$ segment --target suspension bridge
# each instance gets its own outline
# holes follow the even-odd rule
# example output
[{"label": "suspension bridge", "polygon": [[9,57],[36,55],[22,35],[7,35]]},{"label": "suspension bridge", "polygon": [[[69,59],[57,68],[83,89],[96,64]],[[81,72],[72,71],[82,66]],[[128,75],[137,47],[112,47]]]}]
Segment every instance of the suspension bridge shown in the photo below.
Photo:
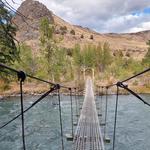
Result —
[{"label": "suspension bridge", "polygon": [[[119,98],[119,88],[123,88],[143,102],[147,105],[150,106],[150,104],[147,102],[140,96],[136,93],[130,89],[124,83],[134,78],[150,71],[150,68],[147,69],[141,72],[122,81],[120,81],[111,85],[103,86],[99,86],[99,88],[102,87],[102,89],[106,88],[106,98],[105,117],[105,121],[104,136],[102,135],[100,123],[98,116],[94,94],[94,89],[93,84],[91,78],[88,78],[86,82],[85,91],[84,101],[82,107],[78,121],[76,129],[74,134],[73,125],[73,101],[72,97],[74,88],[75,90],[74,94],[77,95],[76,91],[77,87],[67,87],[60,84],[53,83],[33,76],[5,65],[4,64],[0,64],[0,71],[7,74],[12,75],[17,75],[19,81],[20,91],[21,113],[17,115],[13,118],[7,122],[2,125],[0,125],[0,131],[19,117],[21,116],[22,128],[22,142],[23,144],[22,149],[25,150],[27,149],[26,146],[25,127],[24,126],[25,123],[24,114],[25,113],[31,109],[37,104],[41,101],[52,92],[57,91],[57,93],[59,104],[59,115],[60,127],[62,150],[65,150],[64,143],[64,137],[63,126],[61,104],[60,89],[63,88],[68,89],[70,93],[71,109],[71,117],[72,131],[73,147],[70,149],[77,150],[103,150],[105,149],[104,144],[106,130],[107,116],[107,101],[108,89],[114,86],[116,86],[117,93],[116,94],[115,116],[114,124],[113,137],[113,150],[115,149],[116,128],[117,122],[118,96]],[[49,84],[51,87],[48,91],[41,95],[35,102],[31,104],[28,108],[24,109],[23,94],[23,83],[27,77],[42,82]],[[102,105],[100,105],[100,109],[102,109]],[[77,109],[77,102],[76,104],[76,111]],[[102,98],[102,93],[100,95]]]},{"label": "suspension bridge", "polygon": [[76,131],[74,137],[74,149],[77,150],[104,150],[104,146],[103,139],[100,127],[98,115],[97,111],[96,106],[94,95],[92,80],[89,77],[86,82],[86,85],[85,96],[81,112],[79,120]]}]

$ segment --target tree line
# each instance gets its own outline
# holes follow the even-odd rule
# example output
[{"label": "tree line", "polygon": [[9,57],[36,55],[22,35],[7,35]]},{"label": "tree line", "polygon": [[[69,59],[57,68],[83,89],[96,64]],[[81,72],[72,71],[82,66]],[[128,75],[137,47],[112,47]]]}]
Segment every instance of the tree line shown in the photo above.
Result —
[{"label": "tree line", "polygon": [[[15,37],[16,29],[11,21],[12,17],[11,13],[7,11],[1,3],[0,15],[0,49],[0,62],[9,65],[11,65],[16,68],[22,69],[32,75],[39,76],[37,77],[45,78],[54,82],[63,81],[70,81],[75,79],[76,75],[78,75],[80,79],[86,69],[91,69],[99,75],[96,76],[97,80],[102,79],[109,79],[110,76],[116,78],[121,79],[138,72],[145,68],[150,67],[150,40],[147,42],[148,50],[145,56],[142,61],[133,60],[130,56],[129,58],[123,57],[121,50],[117,50],[113,56],[108,42],[103,43],[99,43],[98,45],[89,44],[82,46],[76,44],[73,49],[68,50],[59,46],[59,42],[63,39],[56,38],[54,33],[55,31],[55,27],[45,16],[40,22],[40,47],[38,55],[33,55],[32,49],[27,45],[23,43],[18,47],[16,46]],[[1,73],[1,76],[6,76]]]}]

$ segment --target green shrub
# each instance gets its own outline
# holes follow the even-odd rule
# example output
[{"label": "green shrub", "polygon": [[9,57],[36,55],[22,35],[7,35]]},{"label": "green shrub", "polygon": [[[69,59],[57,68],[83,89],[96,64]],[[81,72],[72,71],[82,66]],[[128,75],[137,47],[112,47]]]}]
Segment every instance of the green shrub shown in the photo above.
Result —
[{"label": "green shrub", "polygon": [[127,51],[125,55],[128,57],[130,57],[130,53],[128,52]]},{"label": "green shrub", "polygon": [[66,26],[62,26],[61,25],[60,30],[65,31],[67,31],[67,27]]},{"label": "green shrub", "polygon": [[92,35],[90,35],[90,39],[92,39],[93,41],[94,37],[93,35]]},{"label": "green shrub", "polygon": [[84,38],[84,35],[82,33],[81,38]]},{"label": "green shrub", "polygon": [[75,31],[72,29],[70,32],[70,34],[75,35]]},{"label": "green shrub", "polygon": [[65,26],[61,26],[60,29],[61,34],[63,35],[67,33],[67,27]]}]

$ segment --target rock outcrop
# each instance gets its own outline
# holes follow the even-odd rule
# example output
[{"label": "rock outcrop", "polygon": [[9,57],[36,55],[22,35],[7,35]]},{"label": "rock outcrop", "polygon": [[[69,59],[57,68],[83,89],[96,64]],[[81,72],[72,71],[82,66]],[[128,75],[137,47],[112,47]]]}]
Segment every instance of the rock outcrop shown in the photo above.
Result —
[{"label": "rock outcrop", "polygon": [[[78,43],[82,45],[80,46],[90,43],[96,44],[105,42],[109,42],[113,54],[116,50],[122,50],[124,55],[129,54],[131,58],[132,57],[141,60],[144,56],[147,51],[147,47],[146,43],[150,38],[150,31],[146,31],[135,33],[117,34],[113,33],[109,34],[101,34],[91,30],[87,28],[84,28],[80,26],[72,25],[54,14],[45,6],[41,3],[37,1],[31,0],[25,0],[21,5],[18,10],[18,12],[22,14],[16,14],[16,15],[13,20],[16,25],[17,25],[19,30],[18,31],[16,37],[19,41],[24,42],[25,42],[29,45],[30,45],[34,52],[38,52],[39,46],[39,25],[41,18],[46,17],[50,20],[49,21],[55,25],[55,33],[56,37],[63,39],[60,43],[59,43],[61,47],[66,47],[64,48],[69,49],[73,48],[76,43]],[[73,33],[70,31],[74,31],[74,34],[70,34]],[[90,39],[91,36],[93,36],[93,39]]]},{"label": "rock outcrop", "polygon": [[35,40],[36,39],[39,37],[39,25],[41,18],[46,17],[48,18],[51,23],[54,23],[54,18],[53,20],[52,12],[47,9],[43,4],[37,1],[29,0],[25,0],[18,9],[18,13],[16,15],[13,20],[14,22],[17,26],[19,30],[18,30],[17,34],[17,38],[21,41]]}]

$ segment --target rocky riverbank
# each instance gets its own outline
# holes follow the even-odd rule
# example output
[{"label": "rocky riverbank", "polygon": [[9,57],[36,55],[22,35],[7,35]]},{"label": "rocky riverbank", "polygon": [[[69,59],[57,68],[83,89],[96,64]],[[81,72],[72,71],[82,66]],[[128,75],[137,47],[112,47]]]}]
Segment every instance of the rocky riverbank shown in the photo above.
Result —
[{"label": "rocky riverbank", "polygon": [[[26,95],[35,95],[33,96],[41,95],[50,89],[50,86],[46,84],[47,85],[36,83],[27,83],[23,85],[23,93]],[[15,83],[11,84],[9,88],[5,90],[1,90],[0,93],[0,99],[3,99],[4,97],[15,96],[20,96],[20,92],[19,85],[18,83]],[[150,87],[140,86],[129,86],[130,89],[137,93],[142,94],[150,94]],[[108,94],[115,94],[116,92],[116,87],[113,87],[108,90]],[[60,92],[65,95],[69,95],[70,93],[68,89],[61,89]],[[79,89],[77,94],[80,95],[84,95],[84,89],[82,86],[82,89]],[[126,90],[120,89],[120,94],[129,94]],[[95,90],[95,94],[98,95],[99,93],[99,91],[96,88]],[[57,93],[57,91],[55,91],[51,94],[54,95],[58,94]],[[75,91],[73,88],[72,94],[75,95]],[[104,87],[103,92],[103,94],[107,93],[106,92]],[[102,92],[103,91],[100,91],[101,94]]]}]

